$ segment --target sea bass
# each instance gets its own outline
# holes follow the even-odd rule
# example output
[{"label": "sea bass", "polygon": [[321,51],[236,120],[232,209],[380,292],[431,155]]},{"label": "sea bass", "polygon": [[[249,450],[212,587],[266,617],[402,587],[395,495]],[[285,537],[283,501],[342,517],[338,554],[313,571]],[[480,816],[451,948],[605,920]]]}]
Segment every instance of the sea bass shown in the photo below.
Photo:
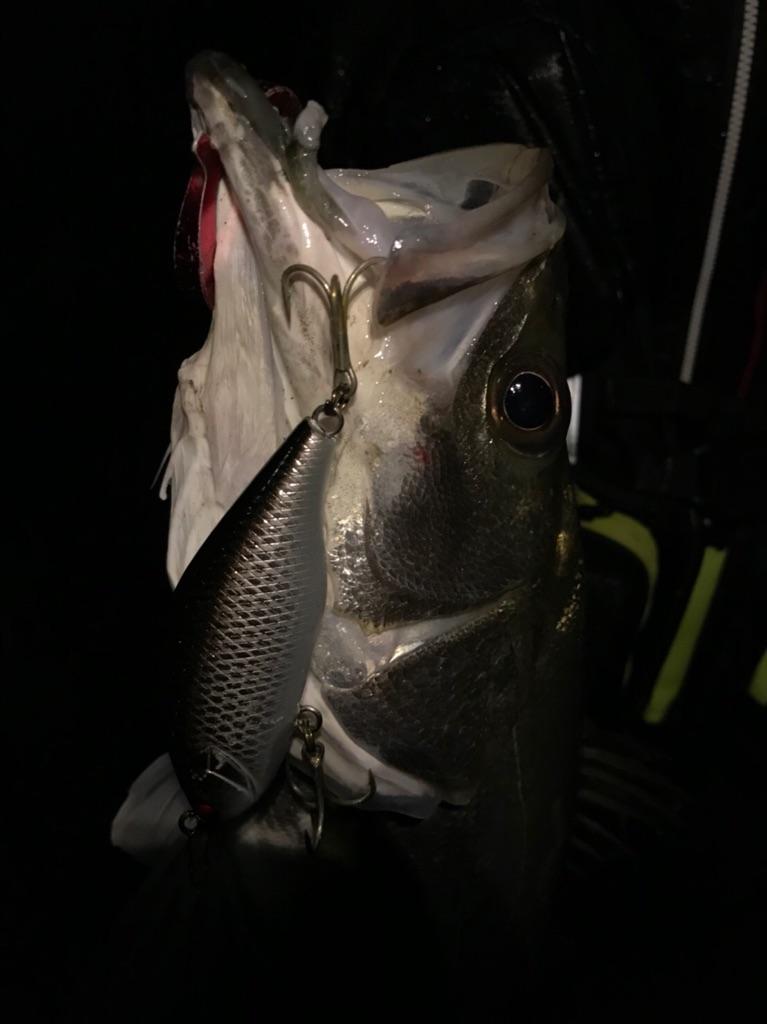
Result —
[{"label": "sea bass", "polygon": [[[438,154],[377,170],[323,170],[316,160],[325,113],[311,101],[295,119],[281,117],[243,67],[219,54],[204,53],[190,64],[188,84],[196,151],[221,162],[215,204],[214,309],[208,340],[180,369],[172,423],[172,450],[165,481],[172,500],[167,572],[183,591],[185,569],[217,539],[216,526],[295,427],[333,389],[329,320],[322,293],[307,284],[293,290],[293,317],[285,316],[281,278],[297,262],[344,281],[371,256],[382,260],[357,282],[347,330],[358,390],[330,459],[328,487],[321,503],[325,599],[300,701],[321,711],[328,790],[345,799],[364,791],[372,774],[376,795],[365,805],[413,868],[459,959],[467,940],[481,960],[499,921],[523,943],[540,929],[557,877],[566,832],[579,736],[578,662],[581,591],[577,522],[565,448],[569,403],[564,354],[563,216],[548,194],[550,161],[546,152],[510,144],[487,145]],[[135,786],[114,824],[113,841],[132,850],[158,845],[187,803],[170,799],[175,779],[162,759]],[[301,828],[272,827],[256,805],[248,835],[252,844],[301,842]],[[280,822],[302,817],[279,776]]]}]

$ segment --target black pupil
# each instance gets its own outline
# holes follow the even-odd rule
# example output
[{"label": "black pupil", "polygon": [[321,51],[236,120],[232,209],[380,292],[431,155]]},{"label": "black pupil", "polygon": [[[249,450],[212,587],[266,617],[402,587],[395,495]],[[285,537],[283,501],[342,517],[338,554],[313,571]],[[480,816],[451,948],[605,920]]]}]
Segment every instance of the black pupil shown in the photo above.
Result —
[{"label": "black pupil", "polygon": [[555,414],[555,399],[550,385],[536,373],[522,372],[515,376],[509,385],[504,398],[504,411],[509,420],[517,427],[527,430],[538,429],[547,425]]}]

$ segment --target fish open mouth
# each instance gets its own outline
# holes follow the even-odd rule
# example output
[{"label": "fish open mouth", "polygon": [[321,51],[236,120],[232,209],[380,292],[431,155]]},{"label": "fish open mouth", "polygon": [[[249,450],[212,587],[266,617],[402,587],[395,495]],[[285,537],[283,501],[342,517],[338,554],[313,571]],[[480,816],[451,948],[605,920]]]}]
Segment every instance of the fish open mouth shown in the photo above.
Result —
[{"label": "fish open mouth", "polygon": [[[174,409],[171,456],[163,484],[172,501],[167,570],[174,585],[206,536],[299,420],[329,394],[332,381],[328,318],[323,296],[310,286],[294,290],[290,324],[283,309],[282,274],[293,263],[309,264],[328,280],[336,273],[343,282],[362,261],[376,256],[386,261],[375,273],[376,289],[360,287],[349,323],[350,350],[358,378],[371,378],[371,387],[359,387],[355,407],[363,418],[380,401],[383,375],[419,377],[422,388],[449,389],[454,369],[488,316],[488,295],[474,296],[485,282],[502,279],[504,291],[529,260],[554,245],[564,230],[563,216],[548,196],[549,157],[544,151],[511,144],[486,145],[418,159],[376,171],[320,168],[317,155],[326,114],[311,100],[296,117],[282,117],[246,70],[226,55],[207,52],[190,61],[187,78],[195,151],[203,169],[204,184],[192,191],[200,204],[186,222],[208,233],[189,245],[209,265],[200,268],[201,285],[214,300],[211,330],[204,347],[182,364]],[[437,321],[426,332],[411,314],[433,308]],[[397,408],[397,417],[408,419],[413,409]]]},{"label": "fish open mouth", "polygon": [[[173,497],[167,567],[173,585],[214,525],[300,419],[310,413],[329,392],[332,380],[327,315],[322,296],[309,286],[294,291],[291,324],[286,320],[281,287],[283,271],[293,263],[307,263],[329,280],[334,273],[344,281],[363,259],[384,257],[385,267],[376,270],[377,290],[360,289],[349,325],[350,347],[357,374],[370,367],[369,377],[420,375],[426,388],[443,389],[488,315],[488,295],[473,301],[483,282],[502,278],[504,291],[524,265],[556,242],[564,230],[562,215],[548,197],[549,160],[546,152],[512,144],[486,145],[414,160],[378,171],[324,170],[316,162],[325,112],[311,100],[297,117],[282,117],[244,68],[220,53],[202,53],[189,64],[187,78],[195,150],[205,182],[192,191],[197,201],[186,220],[188,235],[196,224],[200,236],[187,247],[199,255],[201,285],[214,300],[211,331],[205,346],[181,366],[172,427],[172,454],[163,486]],[[371,389],[359,388],[356,403],[388,401],[375,381]],[[436,320],[426,331],[411,314],[429,307]],[[407,419],[412,410],[395,409],[399,418]]]}]

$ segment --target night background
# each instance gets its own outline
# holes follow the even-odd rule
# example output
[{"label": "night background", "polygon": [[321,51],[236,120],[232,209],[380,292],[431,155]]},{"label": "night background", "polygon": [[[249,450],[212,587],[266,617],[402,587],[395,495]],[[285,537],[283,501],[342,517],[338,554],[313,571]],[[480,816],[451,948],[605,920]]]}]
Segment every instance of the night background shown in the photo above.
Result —
[{"label": "night background", "polygon": [[[655,533],[661,556],[656,609],[638,638],[644,585],[632,560],[595,537],[587,540],[587,712],[595,726],[645,746],[684,795],[676,823],[640,832],[636,855],[571,879],[561,897],[548,977],[556,1020],[648,1020],[702,1012],[714,999],[725,999],[735,1020],[742,1000],[767,1009],[764,945],[767,922],[767,707],[748,690],[765,644],[767,557],[764,526],[766,368],[763,355],[767,221],[765,9],[762,5],[746,120],[692,388],[676,383],[722,152],[741,28],[741,3],[510,1],[503,5],[330,4],[299,7],[178,3],[18,10],[6,33],[4,145],[7,285],[4,371],[6,484],[2,824],[4,992],[20,1006],[19,1021],[88,1020],[85,992],[113,925],[146,871],[109,845],[109,825],[133,778],[166,747],[166,700],[160,651],[171,598],[164,567],[168,508],[151,484],[167,447],[176,369],[205,339],[210,315],[200,295],[173,271],[173,231],[193,160],[183,66],[200,49],[220,49],[242,61],[255,77],[323,103],[330,116],[319,160],[325,166],[375,167],[449,148],[501,141],[550,145],[556,161],[554,191],[568,218],[570,372],[584,377],[584,417],[576,481],[603,506],[637,517]],[[642,714],[705,546],[729,549],[727,563],[680,694],[663,722],[649,726]],[[629,655],[634,667],[627,688],[620,685]]]}]

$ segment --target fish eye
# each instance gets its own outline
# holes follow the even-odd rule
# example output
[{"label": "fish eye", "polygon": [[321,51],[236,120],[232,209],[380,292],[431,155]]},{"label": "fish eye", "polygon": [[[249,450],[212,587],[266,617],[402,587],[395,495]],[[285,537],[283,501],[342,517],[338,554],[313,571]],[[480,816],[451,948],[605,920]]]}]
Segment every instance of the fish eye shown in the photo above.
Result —
[{"label": "fish eye", "polygon": [[542,375],[532,371],[523,371],[516,374],[508,384],[503,400],[503,412],[511,424],[521,430],[530,431],[543,429],[549,425],[556,414],[557,408],[557,398],[552,386]]},{"label": "fish eye", "polygon": [[498,363],[491,374],[487,396],[489,417],[495,432],[519,454],[538,458],[555,451],[565,438],[570,417],[570,399],[568,386],[563,373],[546,359],[533,357],[531,361],[507,357]]}]

